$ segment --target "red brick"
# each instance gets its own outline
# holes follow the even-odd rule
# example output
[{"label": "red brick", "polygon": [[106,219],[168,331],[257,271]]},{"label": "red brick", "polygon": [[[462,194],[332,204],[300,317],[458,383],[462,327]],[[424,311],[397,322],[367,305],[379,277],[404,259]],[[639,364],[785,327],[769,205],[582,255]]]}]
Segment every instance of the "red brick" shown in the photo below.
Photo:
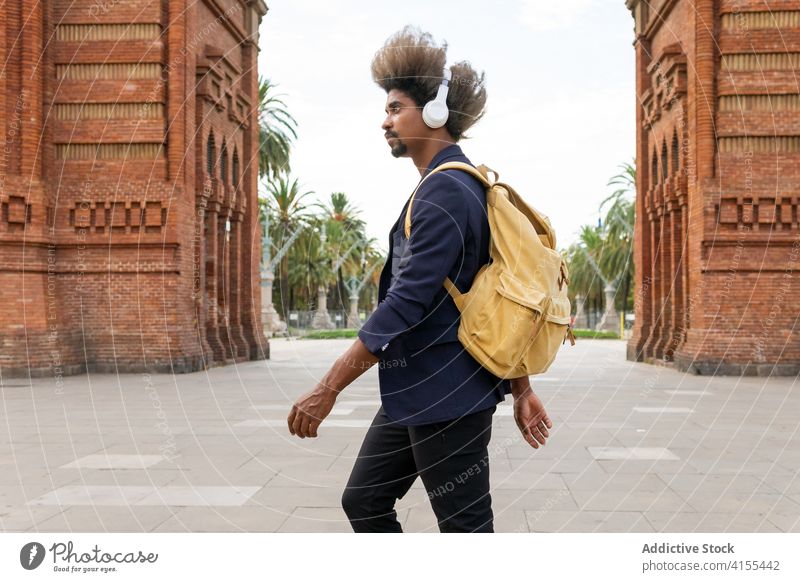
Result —
[{"label": "red brick", "polygon": [[[645,196],[638,196],[635,231],[635,327],[628,348],[629,360],[672,360],[678,368],[704,373],[757,374],[800,372],[800,337],[793,331],[800,308],[797,279],[800,268],[800,228],[794,195],[800,188],[800,127],[795,74],[786,56],[768,57],[766,70],[747,70],[754,54],[800,52],[800,31],[795,23],[784,29],[767,23],[771,20],[749,14],[768,10],[761,0],[680,0],[658,3],[628,0],[636,21],[637,153],[637,192],[658,192],[660,185],[662,143],[668,143],[668,180],[673,191],[685,204],[659,212]],[[771,1],[769,10],[800,12],[800,0]],[[673,170],[672,136],[677,134],[679,142],[678,172]],[[671,74],[673,94],[669,108],[662,103]],[[653,152],[657,152],[657,175],[652,176]]]},{"label": "red brick", "polygon": [[[4,129],[0,137],[5,155],[0,162],[0,366],[3,374],[61,375],[89,370],[122,371],[193,371],[214,363],[263,358],[269,354],[260,321],[259,238],[257,222],[257,39],[246,37],[247,20],[261,21],[265,7],[261,1],[242,3],[229,0],[57,0],[47,3],[10,0],[0,11],[0,39],[17,38],[18,42],[0,42],[0,60],[6,64],[0,80],[0,108]],[[222,141],[239,156],[240,178],[236,208],[230,208],[233,190],[214,207],[213,216],[231,216],[235,229],[227,246],[195,239],[205,231],[197,208],[204,205],[206,139],[213,131],[220,154]],[[147,24],[145,37],[111,38],[128,27],[103,27],[106,23]],[[232,100],[212,100],[199,88],[207,85],[199,75],[213,78]],[[86,116],[69,104],[94,104]],[[100,31],[103,38],[73,40]],[[55,29],[60,25],[71,25],[68,35]],[[206,263],[212,266],[213,277],[205,278]],[[197,268],[200,272],[200,289],[195,289]],[[58,78],[67,71],[73,78]]]}]

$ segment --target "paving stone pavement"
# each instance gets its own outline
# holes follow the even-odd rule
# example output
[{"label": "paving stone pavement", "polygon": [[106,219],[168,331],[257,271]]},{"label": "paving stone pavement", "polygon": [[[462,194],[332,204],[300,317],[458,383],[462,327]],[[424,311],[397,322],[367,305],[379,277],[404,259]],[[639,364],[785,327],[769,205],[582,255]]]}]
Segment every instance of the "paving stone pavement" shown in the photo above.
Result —
[{"label": "paving stone pavement", "polygon": [[[290,435],[284,423],[292,402],[318,380],[351,340],[272,340],[272,360],[220,367],[189,375],[84,375],[60,379],[0,380],[0,531],[146,531],[351,532],[339,502],[367,427],[378,408],[377,370],[371,370],[345,391],[316,439],[299,439]],[[796,411],[800,409],[798,378],[747,378],[691,376],[663,367],[627,362],[624,342],[580,340],[576,346],[564,348],[549,372],[532,380],[555,425],[547,445],[535,451],[519,438],[508,401],[495,414],[490,457],[496,532],[800,532],[800,437]],[[439,529],[419,479],[396,508],[405,531],[434,532]]]}]

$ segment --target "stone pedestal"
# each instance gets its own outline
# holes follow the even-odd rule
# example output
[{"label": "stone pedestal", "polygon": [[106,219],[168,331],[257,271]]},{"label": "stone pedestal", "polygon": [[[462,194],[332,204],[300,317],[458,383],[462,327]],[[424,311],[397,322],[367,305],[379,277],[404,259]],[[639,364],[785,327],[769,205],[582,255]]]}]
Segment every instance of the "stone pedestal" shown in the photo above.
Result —
[{"label": "stone pedestal", "polygon": [[577,329],[587,329],[589,324],[585,311],[585,304],[586,300],[581,294],[577,294],[575,298],[576,308],[576,312],[573,327]]},{"label": "stone pedestal", "polygon": [[276,334],[285,334],[287,330],[287,324],[281,320],[280,316],[275,309],[272,300],[272,291],[274,278],[274,274],[271,270],[261,271],[262,303],[261,315],[265,336],[272,337]]},{"label": "stone pedestal", "polygon": [[318,289],[318,299],[317,310],[315,311],[311,326],[314,329],[335,329],[335,324],[333,323],[327,310],[327,295],[324,287],[320,286]]},{"label": "stone pedestal", "polygon": [[347,327],[353,329],[359,329],[361,326],[358,310],[358,295],[356,294],[349,297],[350,301],[350,308],[349,312],[347,316]]},{"label": "stone pedestal", "polygon": [[610,331],[619,333],[619,315],[615,308],[614,300],[615,301],[616,288],[612,285],[607,285],[604,290],[605,296],[605,311],[596,329],[599,331]]}]

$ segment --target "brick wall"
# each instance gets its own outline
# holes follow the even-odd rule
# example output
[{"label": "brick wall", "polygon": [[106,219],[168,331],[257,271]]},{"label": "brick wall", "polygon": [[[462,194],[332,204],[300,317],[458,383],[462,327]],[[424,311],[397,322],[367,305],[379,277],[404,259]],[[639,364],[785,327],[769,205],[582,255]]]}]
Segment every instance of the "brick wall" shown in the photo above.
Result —
[{"label": "brick wall", "polygon": [[[7,2],[0,14],[0,57],[7,64],[0,79],[0,110],[4,111],[0,168],[0,366],[4,375],[50,375],[95,370],[124,372],[146,370],[187,372],[215,364],[268,357],[268,345],[261,330],[258,267],[251,250],[258,247],[256,191],[255,130],[257,25],[267,9],[262,3],[236,0],[55,0],[47,4],[16,1]],[[235,150],[239,159],[239,183],[224,185],[206,175],[205,138],[212,129],[227,145],[229,178]],[[215,254],[209,255],[207,219],[200,211],[207,189],[225,215],[218,217]],[[221,293],[210,301],[206,273],[213,272]],[[210,333],[222,348],[214,350],[207,339]],[[7,43],[8,35],[19,33],[20,43]],[[231,234],[226,234],[226,219],[231,219]],[[222,91],[211,97],[208,87]]]},{"label": "brick wall", "polygon": [[795,329],[799,315],[800,235],[797,206],[800,187],[800,92],[795,75],[800,65],[800,1],[783,0],[765,3],[754,0],[664,0],[650,3],[628,0],[636,22],[637,80],[637,210],[635,255],[636,275],[636,324],[628,348],[629,360],[673,362],[678,368],[705,374],[795,374],[800,372],[800,337]]}]

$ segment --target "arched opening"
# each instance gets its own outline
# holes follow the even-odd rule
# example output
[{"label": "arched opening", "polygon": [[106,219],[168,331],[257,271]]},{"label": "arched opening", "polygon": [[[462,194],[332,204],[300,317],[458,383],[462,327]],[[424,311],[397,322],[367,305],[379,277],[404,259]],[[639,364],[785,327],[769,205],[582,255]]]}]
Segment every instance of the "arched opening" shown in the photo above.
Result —
[{"label": "arched opening", "polygon": [[666,181],[668,174],[668,162],[667,155],[668,151],[665,139],[662,143],[661,168],[661,181],[664,182]]},{"label": "arched opening", "polygon": [[226,141],[224,139],[221,150],[220,168],[221,178],[222,183],[225,184],[228,182],[228,161]]},{"label": "arched opening", "polygon": [[678,139],[677,132],[674,132],[673,136],[672,145],[672,172],[675,176],[678,174],[680,165],[679,152],[679,143]]},{"label": "arched opening", "polygon": [[238,188],[239,184],[239,171],[240,173],[238,152],[235,147],[232,160],[232,183],[234,187]]},{"label": "arched opening", "polygon": [[655,185],[659,182],[658,165],[658,155],[657,150],[654,150],[652,155],[651,168],[651,185]]},{"label": "arched opening", "polygon": [[207,143],[206,162],[206,167],[208,175],[213,177],[215,172],[216,156],[216,149],[215,140],[212,132],[209,136]]}]

